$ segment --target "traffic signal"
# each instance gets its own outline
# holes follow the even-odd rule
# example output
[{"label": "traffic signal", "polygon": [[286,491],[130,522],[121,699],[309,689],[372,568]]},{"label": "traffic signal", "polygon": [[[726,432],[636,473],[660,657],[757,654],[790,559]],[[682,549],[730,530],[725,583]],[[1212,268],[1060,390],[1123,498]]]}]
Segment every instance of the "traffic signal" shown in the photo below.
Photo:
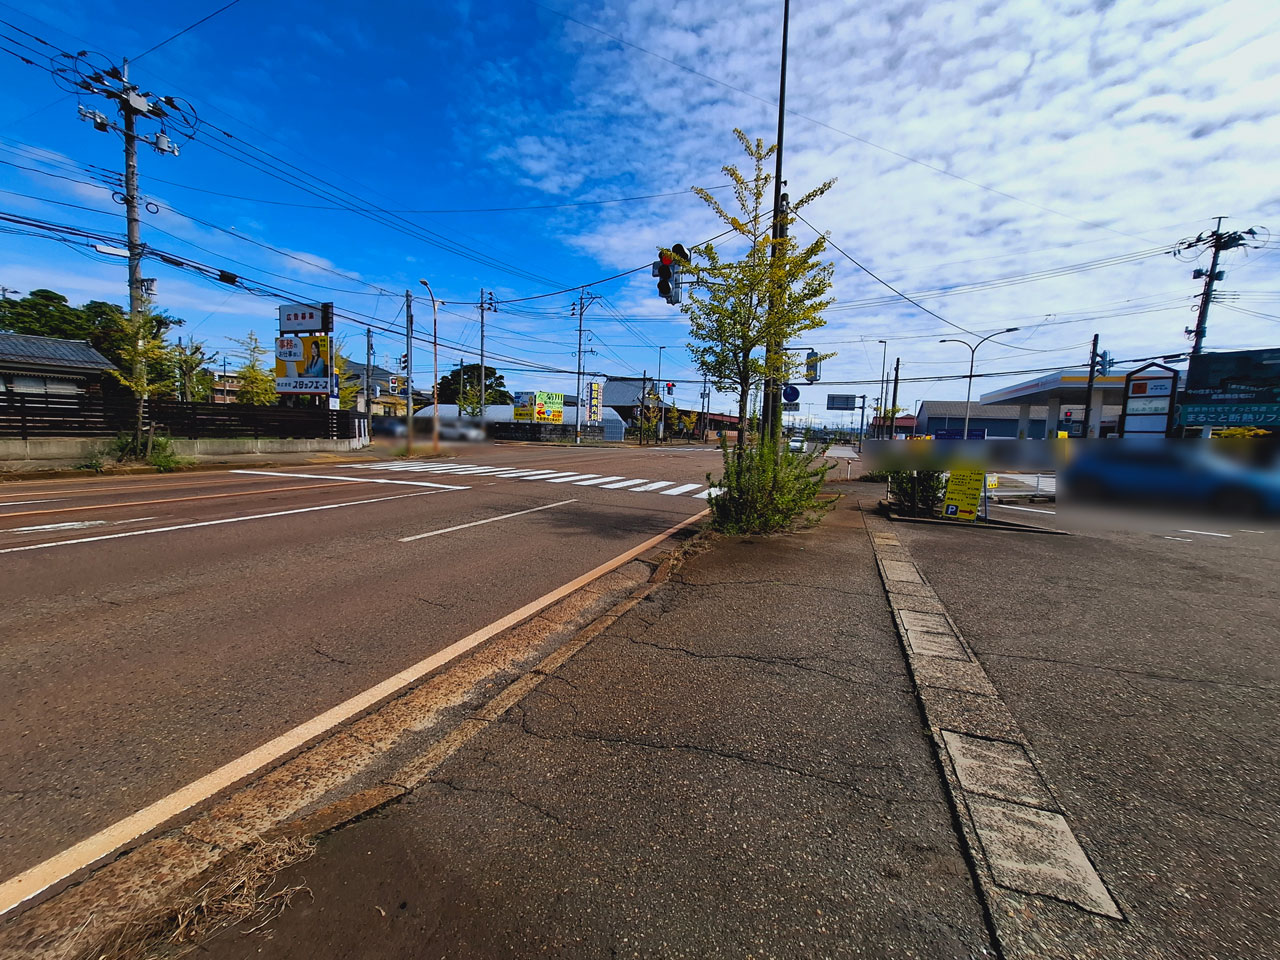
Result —
[{"label": "traffic signal", "polygon": [[1099,360],[1100,374],[1105,377],[1109,375],[1113,364],[1109,351],[1103,350],[1099,356]]},{"label": "traffic signal", "polygon": [[660,295],[670,304],[677,304],[681,302],[680,262],[689,262],[689,254],[682,244],[675,244],[668,250],[660,250],[659,260],[652,263],[652,275],[658,278],[657,289]]},{"label": "traffic signal", "polygon": [[666,391],[668,395],[673,395],[675,386],[674,382],[666,382]]},{"label": "traffic signal", "polygon": [[408,366],[408,354],[407,353],[400,355],[399,364],[399,370],[407,372]]},{"label": "traffic signal", "polygon": [[806,354],[805,369],[805,380],[811,384],[820,380],[820,361],[819,354],[815,351],[811,350]]}]

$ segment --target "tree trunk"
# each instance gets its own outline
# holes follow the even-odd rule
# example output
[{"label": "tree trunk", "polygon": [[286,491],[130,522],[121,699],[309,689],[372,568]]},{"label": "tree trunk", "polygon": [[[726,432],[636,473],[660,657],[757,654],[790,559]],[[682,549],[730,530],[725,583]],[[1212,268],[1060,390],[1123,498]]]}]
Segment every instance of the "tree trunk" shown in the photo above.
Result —
[{"label": "tree trunk", "polygon": [[737,447],[736,454],[740,459],[745,448],[748,409],[750,394],[750,381],[740,382],[740,387],[738,408],[739,424],[737,432]]}]

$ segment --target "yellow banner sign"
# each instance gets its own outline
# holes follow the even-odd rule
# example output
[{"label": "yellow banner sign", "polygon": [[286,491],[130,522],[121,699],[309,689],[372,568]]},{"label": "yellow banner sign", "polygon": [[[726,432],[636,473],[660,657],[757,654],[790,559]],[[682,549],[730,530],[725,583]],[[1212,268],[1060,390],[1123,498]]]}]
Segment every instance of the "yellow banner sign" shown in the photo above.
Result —
[{"label": "yellow banner sign", "polygon": [[984,488],[985,472],[980,469],[957,468],[950,471],[943,503],[943,512],[945,517],[966,520],[975,520],[978,515],[978,510]]}]

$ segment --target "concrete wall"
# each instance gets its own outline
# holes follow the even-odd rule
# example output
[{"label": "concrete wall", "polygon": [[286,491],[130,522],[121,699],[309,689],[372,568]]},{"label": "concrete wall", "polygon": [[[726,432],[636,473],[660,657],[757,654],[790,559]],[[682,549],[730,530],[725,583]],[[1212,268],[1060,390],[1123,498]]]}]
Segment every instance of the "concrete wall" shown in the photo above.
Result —
[{"label": "concrete wall", "polygon": [[[43,438],[27,440],[0,438],[0,472],[13,472],[55,468],[65,466],[73,467],[92,458],[111,441],[105,438]],[[367,441],[360,439],[298,439],[250,438],[212,439],[175,439],[171,441],[174,453],[183,457],[215,457],[242,454],[264,455],[300,452],[346,452],[362,448]]]}]

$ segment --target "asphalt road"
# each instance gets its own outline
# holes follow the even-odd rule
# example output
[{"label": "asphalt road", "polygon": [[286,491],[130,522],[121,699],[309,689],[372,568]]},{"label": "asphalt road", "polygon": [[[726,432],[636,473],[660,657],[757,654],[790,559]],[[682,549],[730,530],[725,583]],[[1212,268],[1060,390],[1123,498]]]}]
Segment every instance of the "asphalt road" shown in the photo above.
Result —
[{"label": "asphalt road", "polygon": [[642,450],[476,445],[448,462],[313,465],[282,470],[24,482],[0,486],[0,742],[0,883],[706,508],[705,474],[718,468],[718,451],[701,448]]},{"label": "asphalt road", "polygon": [[1081,941],[1080,955],[1222,958],[1280,957],[1280,803],[1280,675],[1276,655],[1276,611],[1280,606],[1280,533],[1250,523],[1136,512],[1092,514],[1037,503],[1035,510],[992,509],[1000,518],[1074,530],[1066,537],[899,524],[896,529],[1030,740],[1124,914],[1123,943],[1098,930]]}]

